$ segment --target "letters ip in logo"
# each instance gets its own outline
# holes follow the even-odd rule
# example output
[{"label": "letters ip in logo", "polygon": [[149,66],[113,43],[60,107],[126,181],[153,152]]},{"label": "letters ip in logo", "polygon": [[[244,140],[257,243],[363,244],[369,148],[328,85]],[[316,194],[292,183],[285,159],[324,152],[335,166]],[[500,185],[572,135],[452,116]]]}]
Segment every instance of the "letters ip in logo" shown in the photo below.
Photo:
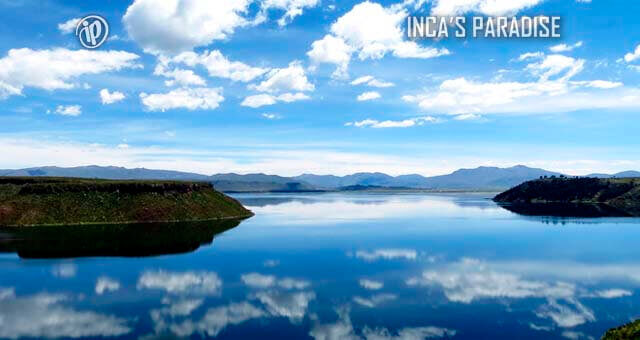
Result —
[{"label": "letters ip in logo", "polygon": [[100,16],[96,15],[90,15],[81,19],[76,26],[76,33],[75,33],[79,40],[81,45],[89,49],[93,49],[102,45],[106,40],[109,32],[109,28],[106,20]]}]

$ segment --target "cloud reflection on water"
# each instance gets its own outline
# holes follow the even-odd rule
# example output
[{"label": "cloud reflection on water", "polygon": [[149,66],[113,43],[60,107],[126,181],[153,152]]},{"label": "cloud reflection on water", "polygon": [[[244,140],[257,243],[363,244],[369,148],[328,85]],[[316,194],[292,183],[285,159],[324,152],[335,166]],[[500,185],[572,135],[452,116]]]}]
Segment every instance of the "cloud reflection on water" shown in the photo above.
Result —
[{"label": "cloud reflection on water", "polygon": [[2,288],[0,292],[0,338],[16,339],[21,337],[44,338],[70,337],[74,338],[83,337],[118,336],[130,333],[132,330],[127,319],[87,310],[79,310],[66,306],[65,303],[70,302],[71,297],[61,294],[42,293],[24,296],[17,296],[13,288]]},{"label": "cloud reflection on water", "polygon": [[[464,258],[455,262],[442,264],[433,269],[424,270],[420,276],[412,276],[405,282],[409,286],[440,287],[448,301],[465,304],[469,304],[480,299],[516,299],[541,298],[547,300],[533,312],[537,317],[550,320],[559,327],[570,328],[597,320],[593,310],[578,299],[585,298],[613,299],[633,295],[631,291],[618,288],[601,289],[592,291],[590,287],[578,284],[585,281],[569,282],[582,276],[577,273],[551,263],[524,264],[512,263],[494,263],[471,258]],[[620,267],[603,265],[581,265],[582,273],[588,273],[589,278],[611,279],[606,274],[612,272],[611,267],[617,273]],[[533,330],[550,330],[550,328],[530,323]],[[518,268],[518,272],[507,272],[505,268]],[[627,272],[631,278],[636,278],[634,272]],[[597,274],[598,269],[605,269],[604,273]],[[526,270],[533,269],[532,273]],[[532,279],[526,277],[539,277]]]},{"label": "cloud reflection on water", "polygon": [[316,323],[308,334],[316,340],[414,340],[420,340],[434,338],[453,337],[458,332],[455,330],[433,326],[417,327],[406,327],[398,330],[396,334],[384,327],[378,327],[372,328],[368,326],[364,326],[360,334],[358,334],[352,323],[350,316],[350,310],[348,306],[343,306],[336,309],[338,316],[338,320],[331,323],[321,323],[316,319]]},{"label": "cloud reflection on water", "polygon": [[375,198],[375,195],[352,195],[347,197],[340,195],[320,195],[308,196],[303,199],[283,199],[259,203],[255,199],[244,202],[241,196],[237,197],[250,209],[264,218],[277,219],[280,224],[303,224],[336,223],[348,221],[396,218],[409,218],[428,215],[433,217],[442,216],[455,216],[459,217],[480,215],[489,216],[507,216],[509,212],[499,207],[492,202],[480,196],[475,195],[468,199],[462,200],[458,197],[445,195],[408,195],[400,194]]},{"label": "cloud reflection on water", "polygon": [[195,293],[216,295],[220,293],[222,285],[222,281],[215,272],[208,272],[204,271],[172,272],[158,270],[156,271],[146,271],[139,278],[137,286],[138,289],[157,289],[176,294],[185,293]]}]

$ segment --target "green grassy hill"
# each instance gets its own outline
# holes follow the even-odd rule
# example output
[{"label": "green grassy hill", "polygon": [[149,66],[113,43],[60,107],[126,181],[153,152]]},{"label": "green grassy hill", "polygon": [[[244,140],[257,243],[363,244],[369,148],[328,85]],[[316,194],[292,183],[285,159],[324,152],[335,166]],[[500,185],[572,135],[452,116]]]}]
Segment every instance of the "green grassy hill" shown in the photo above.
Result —
[{"label": "green grassy hill", "polygon": [[209,182],[156,181],[125,180],[121,181],[67,178],[41,177],[0,177],[0,225],[9,226],[123,223],[134,223],[188,221],[250,217],[252,213],[235,200],[215,190]]}]

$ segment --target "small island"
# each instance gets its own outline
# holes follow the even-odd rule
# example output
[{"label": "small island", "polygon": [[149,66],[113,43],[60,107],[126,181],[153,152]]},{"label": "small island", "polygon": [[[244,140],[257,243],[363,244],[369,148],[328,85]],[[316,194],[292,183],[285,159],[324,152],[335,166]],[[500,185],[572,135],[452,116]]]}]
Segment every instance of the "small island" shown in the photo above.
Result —
[{"label": "small island", "polygon": [[506,208],[515,212],[528,215],[552,215],[586,217],[609,216],[640,216],[640,178],[585,178],[581,177],[571,178],[562,176],[558,177],[553,176],[530,181],[521,184],[495,196],[494,201]]},{"label": "small island", "polygon": [[215,190],[210,182],[133,180],[112,180],[42,177],[0,177],[0,226],[11,227],[54,225],[121,224],[169,222],[182,222],[233,219],[241,219],[253,216],[252,212],[243,207],[238,201]]}]

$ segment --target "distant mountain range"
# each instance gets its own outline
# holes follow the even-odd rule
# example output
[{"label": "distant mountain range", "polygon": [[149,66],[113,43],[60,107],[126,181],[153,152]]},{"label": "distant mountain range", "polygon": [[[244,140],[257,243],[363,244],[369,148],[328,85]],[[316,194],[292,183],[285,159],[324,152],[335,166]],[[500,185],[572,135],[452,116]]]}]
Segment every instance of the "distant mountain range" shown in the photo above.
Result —
[{"label": "distant mountain range", "polygon": [[480,167],[473,169],[461,169],[447,175],[428,177],[414,174],[393,177],[382,173],[359,173],[342,177],[332,176],[321,176],[306,174],[294,178],[311,184],[317,187],[334,188],[357,185],[372,186],[435,189],[500,189],[509,188],[524,181],[537,178],[541,176],[559,176],[559,173],[519,165],[510,168]]},{"label": "distant mountain range", "polygon": [[612,175],[610,174],[606,174],[598,173],[590,174],[584,177],[603,178],[614,178],[612,177],[621,178],[640,177],[640,172],[638,171],[624,171]]},{"label": "distant mountain range", "polygon": [[[243,175],[231,173],[208,176],[196,173],[162,170],[154,170],[142,168],[130,169],[119,167],[86,166],[69,168],[53,167],[41,167],[13,170],[0,170],[0,176],[48,176],[115,179],[193,180],[212,182],[217,189],[226,192],[275,192],[339,190],[365,190],[369,188],[448,190],[505,190],[526,181],[544,176],[560,176],[560,173],[520,165],[508,168],[480,167],[472,169],[461,169],[446,175],[427,177],[415,174],[396,176],[392,176],[382,173],[359,173],[343,176],[304,174],[299,176],[289,177],[261,174],[251,174]],[[608,178],[613,177],[640,177],[640,171],[626,171],[615,174],[592,174],[588,177]]]}]

